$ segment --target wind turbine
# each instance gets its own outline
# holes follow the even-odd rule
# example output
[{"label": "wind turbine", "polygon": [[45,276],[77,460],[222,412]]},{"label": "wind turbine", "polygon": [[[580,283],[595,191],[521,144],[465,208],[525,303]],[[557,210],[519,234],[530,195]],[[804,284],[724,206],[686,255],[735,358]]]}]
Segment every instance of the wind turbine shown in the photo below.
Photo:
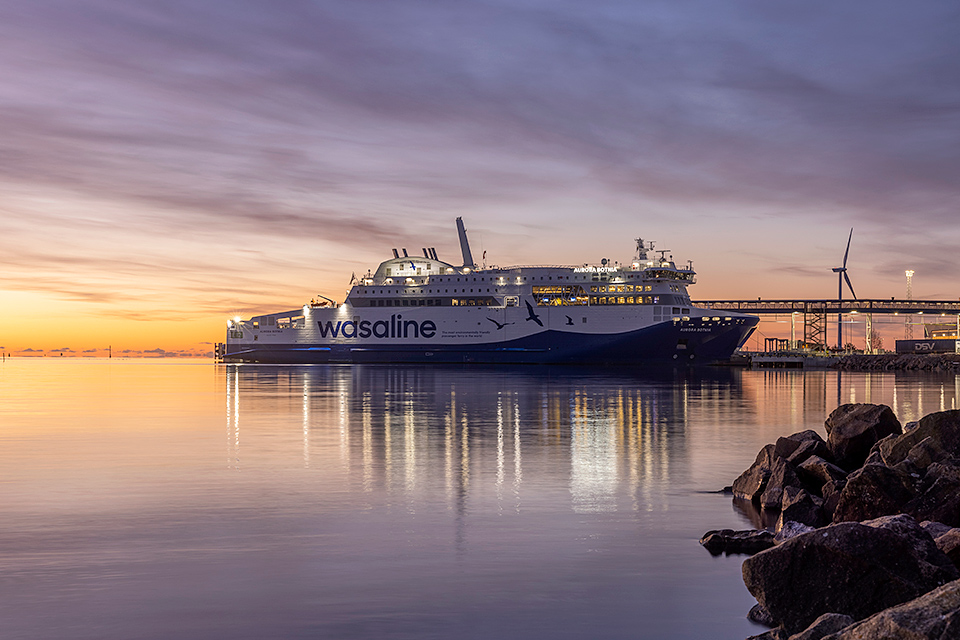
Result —
[{"label": "wind turbine", "polygon": [[853,228],[851,228],[846,249],[841,267],[832,269],[833,272],[838,273],[838,349],[843,350],[842,325],[842,318],[843,282],[845,280],[854,300],[858,300],[856,296],[849,278],[847,274],[847,270],[846,266],[850,245],[852,238]]}]

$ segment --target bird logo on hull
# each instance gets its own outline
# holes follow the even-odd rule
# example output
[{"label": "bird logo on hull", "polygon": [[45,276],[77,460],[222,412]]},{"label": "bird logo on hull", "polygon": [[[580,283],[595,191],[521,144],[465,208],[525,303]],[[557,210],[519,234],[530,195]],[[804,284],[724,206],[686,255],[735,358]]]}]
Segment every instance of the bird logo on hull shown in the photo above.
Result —
[{"label": "bird logo on hull", "polygon": [[505,323],[503,323],[499,322],[493,318],[487,317],[486,319],[492,322],[496,325],[497,325],[497,330],[502,330],[505,326],[515,324],[511,322]]},{"label": "bird logo on hull", "polygon": [[538,325],[542,327],[544,326],[538,314],[535,313],[533,308],[529,301],[525,301],[526,306],[528,311],[528,317],[524,320],[530,321],[530,320],[534,321]]}]

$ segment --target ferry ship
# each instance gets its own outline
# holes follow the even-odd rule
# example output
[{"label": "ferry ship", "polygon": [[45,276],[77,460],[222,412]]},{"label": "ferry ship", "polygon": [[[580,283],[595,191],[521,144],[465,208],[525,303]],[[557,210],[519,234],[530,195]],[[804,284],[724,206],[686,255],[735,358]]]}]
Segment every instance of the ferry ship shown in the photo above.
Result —
[{"label": "ferry ship", "polygon": [[760,320],[754,316],[693,306],[686,288],[696,282],[692,263],[678,267],[665,251],[653,251],[653,244],[637,238],[634,260],[624,264],[603,259],[599,265],[486,267],[474,263],[462,218],[456,219],[463,264],[456,266],[439,259],[435,248],[423,248],[421,256],[393,249],[393,257],[352,284],[342,304],[320,296],[297,309],[227,321],[227,342],[216,345],[215,356],[223,362],[277,363],[477,363],[500,364],[628,364],[644,362],[706,363],[728,359],[749,337]]}]

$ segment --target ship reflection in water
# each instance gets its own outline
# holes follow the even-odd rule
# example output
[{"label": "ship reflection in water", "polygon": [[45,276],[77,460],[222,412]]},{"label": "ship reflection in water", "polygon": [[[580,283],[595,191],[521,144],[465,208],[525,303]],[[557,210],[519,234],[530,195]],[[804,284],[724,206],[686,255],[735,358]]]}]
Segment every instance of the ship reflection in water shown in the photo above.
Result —
[{"label": "ship reflection in water", "polygon": [[[512,371],[401,367],[252,367],[225,365],[228,462],[240,470],[250,450],[242,446],[248,421],[290,409],[296,398],[303,467],[338,468],[344,480],[366,492],[380,492],[412,501],[441,496],[450,507],[463,512],[469,495],[495,500],[497,510],[522,511],[526,494],[568,488],[572,510],[581,513],[667,508],[660,498],[651,501],[650,487],[679,481],[687,462],[686,434],[690,386],[705,383],[692,373],[670,371],[666,379],[616,375],[592,370],[540,369]],[[738,393],[732,373],[719,379],[713,374],[707,382],[712,394],[730,398]]]}]

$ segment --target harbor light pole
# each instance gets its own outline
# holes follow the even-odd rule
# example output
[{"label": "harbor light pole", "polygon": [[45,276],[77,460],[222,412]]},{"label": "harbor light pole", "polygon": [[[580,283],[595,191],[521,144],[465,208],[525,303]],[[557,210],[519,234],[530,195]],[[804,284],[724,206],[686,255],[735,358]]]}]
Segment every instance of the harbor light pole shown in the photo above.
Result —
[{"label": "harbor light pole", "polygon": [[[905,273],[907,285],[906,293],[908,301],[912,300],[912,278],[915,272],[914,270],[906,270]],[[905,339],[909,340],[913,338],[913,332],[912,325],[909,320],[909,315],[905,313]]]}]

